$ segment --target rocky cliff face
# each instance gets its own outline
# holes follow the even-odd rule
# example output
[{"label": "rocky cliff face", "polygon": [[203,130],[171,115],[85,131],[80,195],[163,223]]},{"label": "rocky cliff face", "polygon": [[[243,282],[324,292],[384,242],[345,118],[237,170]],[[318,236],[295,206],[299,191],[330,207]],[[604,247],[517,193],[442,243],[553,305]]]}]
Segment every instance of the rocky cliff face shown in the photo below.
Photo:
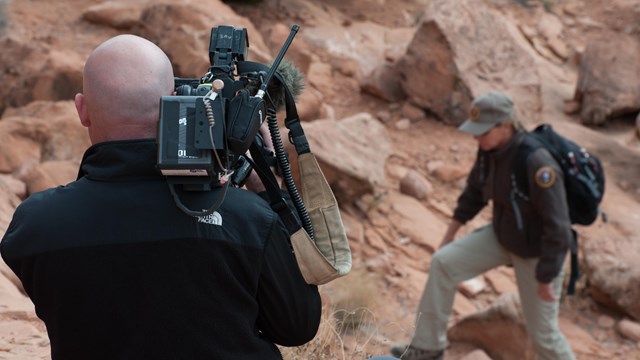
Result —
[{"label": "rocky cliff face", "polygon": [[[225,24],[249,29],[249,60],[266,63],[274,58],[294,22],[302,26],[286,56],[304,73],[307,85],[296,103],[311,144],[339,200],[353,251],[354,269],[351,275],[322,287],[328,316],[318,337],[304,349],[285,349],[286,359],[326,358],[354,359],[386,353],[390,344],[410,339],[415,309],[427,277],[429,261],[441,238],[477,149],[474,141],[454,129],[464,119],[471,98],[491,89],[512,93],[520,116],[528,128],[545,121],[601,157],[607,173],[607,189],[603,206],[610,220],[579,228],[583,274],[576,296],[562,300],[561,325],[579,359],[638,358],[639,327],[640,251],[640,145],[636,117],[640,108],[640,75],[637,64],[640,53],[640,6],[635,0],[599,1],[497,1],[394,0],[333,1],[269,0],[250,2],[209,0],[165,1],[111,1],[69,0],[50,2],[31,0],[0,0],[0,84],[0,233],[4,233],[14,209],[28,194],[72,181],[88,139],[75,114],[72,97],[81,90],[83,62],[95,45],[118,33],[135,33],[156,42],[173,60],[177,77],[199,77],[207,71],[210,27]],[[451,330],[452,347],[446,359],[483,358],[505,359],[530,354],[519,314],[513,274],[509,268],[499,268],[461,285],[455,301]],[[0,265],[0,348],[7,359],[48,358],[46,331],[6,265]],[[490,218],[486,210],[461,231],[470,231]]]}]

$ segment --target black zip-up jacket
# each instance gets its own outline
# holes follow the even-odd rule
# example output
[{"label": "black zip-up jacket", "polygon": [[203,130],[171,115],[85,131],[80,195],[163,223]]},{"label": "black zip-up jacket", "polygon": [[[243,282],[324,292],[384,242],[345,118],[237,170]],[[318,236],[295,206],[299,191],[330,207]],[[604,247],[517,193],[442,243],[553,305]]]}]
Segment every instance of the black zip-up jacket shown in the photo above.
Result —
[{"label": "black zip-up jacket", "polygon": [[[536,272],[536,278],[539,282],[548,283],[559,274],[572,240],[571,225],[561,169],[548,151],[541,146],[528,156],[526,166],[529,192],[528,201],[514,192],[513,169],[513,162],[526,133],[520,131],[515,133],[505,147],[499,150],[487,152],[479,151],[474,165],[468,177],[466,188],[460,196],[453,217],[464,224],[475,216],[492,199],[493,215],[492,223],[498,240],[507,250],[521,257],[540,257]],[[541,186],[535,181],[541,170],[555,176],[553,182]]]},{"label": "black zip-up jacket", "polygon": [[[316,335],[321,315],[321,300],[316,286],[306,284],[299,270],[284,225],[263,199],[249,191],[230,188],[221,207],[209,217],[191,217],[180,211],[172,198],[166,181],[156,168],[157,147],[153,139],[99,143],[89,148],[83,158],[78,181],[31,195],[18,207],[0,246],[2,257],[21,280],[48,332],[53,360],[146,359],[282,359],[276,344],[295,346],[308,342]],[[207,209],[220,197],[220,188],[209,192],[180,193],[186,206],[195,210]]]}]

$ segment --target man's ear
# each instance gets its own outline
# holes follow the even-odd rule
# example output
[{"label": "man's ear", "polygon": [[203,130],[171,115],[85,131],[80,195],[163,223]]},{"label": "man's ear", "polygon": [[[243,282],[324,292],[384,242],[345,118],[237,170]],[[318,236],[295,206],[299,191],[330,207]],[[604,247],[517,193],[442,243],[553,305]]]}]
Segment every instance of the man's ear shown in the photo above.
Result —
[{"label": "man's ear", "polygon": [[82,93],[78,93],[75,97],[75,105],[81,124],[86,127],[90,127],[91,123],[89,117],[86,105],[85,97]]}]

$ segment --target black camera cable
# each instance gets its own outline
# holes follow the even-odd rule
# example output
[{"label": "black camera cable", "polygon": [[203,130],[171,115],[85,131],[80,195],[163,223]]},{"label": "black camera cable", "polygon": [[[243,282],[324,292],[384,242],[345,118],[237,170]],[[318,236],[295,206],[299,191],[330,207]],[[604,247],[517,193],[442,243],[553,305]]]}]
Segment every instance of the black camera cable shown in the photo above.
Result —
[{"label": "black camera cable", "polygon": [[293,180],[290,164],[281,138],[276,115],[276,110],[270,106],[267,109],[267,124],[271,135],[278,166],[280,170],[286,187],[293,203],[297,211],[303,226],[310,238],[314,239],[314,232],[310,217]]}]

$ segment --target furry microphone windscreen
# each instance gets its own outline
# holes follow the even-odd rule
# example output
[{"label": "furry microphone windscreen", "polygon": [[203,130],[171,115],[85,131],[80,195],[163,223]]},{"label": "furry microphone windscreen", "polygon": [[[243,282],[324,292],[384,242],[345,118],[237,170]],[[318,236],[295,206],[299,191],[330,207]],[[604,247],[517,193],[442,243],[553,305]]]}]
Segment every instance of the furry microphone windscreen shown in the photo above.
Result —
[{"label": "furry microphone windscreen", "polygon": [[[283,59],[278,67],[276,71],[281,77],[284,83],[288,88],[296,101],[296,99],[305,87],[305,81],[303,73],[289,61],[285,59]],[[285,104],[285,88],[275,76],[268,84],[266,91],[269,95],[269,100],[277,111],[281,110]]]}]

